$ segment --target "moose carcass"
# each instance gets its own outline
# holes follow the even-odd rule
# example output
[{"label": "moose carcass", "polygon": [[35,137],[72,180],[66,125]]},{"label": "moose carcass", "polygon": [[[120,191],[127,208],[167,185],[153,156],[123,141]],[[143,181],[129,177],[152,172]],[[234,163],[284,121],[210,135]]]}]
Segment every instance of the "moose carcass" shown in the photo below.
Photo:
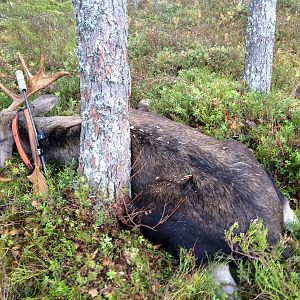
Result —
[{"label": "moose carcass", "polygon": [[156,243],[162,244],[166,249],[174,254],[178,253],[179,247],[192,248],[198,260],[208,255],[212,255],[221,249],[225,252],[229,252],[229,248],[224,239],[224,233],[233,223],[238,222],[240,231],[246,231],[251,220],[262,218],[269,229],[269,241],[272,245],[281,237],[283,222],[283,205],[286,199],[277,192],[272,180],[256,160],[251,151],[240,143],[234,140],[223,142],[202,134],[196,130],[150,113],[131,111],[130,118],[132,142],[132,189],[134,198],[131,209],[139,211],[138,215],[142,226],[143,233]]},{"label": "moose carcass", "polygon": [[[294,212],[290,209],[287,199],[278,191],[273,181],[260,165],[249,149],[234,140],[223,142],[202,134],[199,131],[147,112],[131,111],[130,117],[132,144],[132,189],[134,199],[131,208],[132,213],[138,220],[142,232],[148,239],[157,244],[161,244],[166,250],[178,257],[180,247],[191,250],[199,263],[208,257],[220,251],[230,254],[230,249],[224,238],[224,232],[237,222],[240,232],[246,232],[252,220],[260,218],[269,229],[268,241],[272,246],[280,239],[283,229],[283,223],[289,224],[297,221]],[[214,279],[223,285],[223,290],[228,294],[233,294],[235,284],[227,265],[219,265],[213,272]]]},{"label": "moose carcass", "polygon": [[[181,247],[192,250],[199,263],[208,256],[220,251],[228,254],[230,250],[224,238],[224,233],[233,223],[238,223],[240,232],[247,231],[250,221],[260,217],[269,229],[269,244],[275,244],[281,236],[284,222],[289,224],[296,219],[285,198],[279,193],[272,180],[256,160],[250,150],[234,140],[223,142],[201,134],[198,130],[179,124],[145,111],[131,110],[130,115],[132,146],[132,193],[134,197],[127,210],[130,219],[141,227],[143,234],[155,243],[160,244],[168,251],[177,256]],[[37,117],[35,121],[38,128],[44,131],[47,137],[47,158],[64,163],[73,158],[78,159],[79,154],[80,120],[79,116],[69,117],[56,117]],[[9,108],[1,112],[1,121],[6,120],[0,128],[1,139],[9,142],[0,144],[1,157],[0,164],[12,151],[12,140],[8,124],[12,118],[13,112],[22,100],[4,87],[0,86],[14,101]],[[213,275],[216,280],[225,284],[224,290],[229,294],[233,292],[235,284],[230,274],[227,266],[218,266]],[[24,62],[22,60],[29,82],[34,78],[46,85],[66,73],[59,73],[49,77],[44,74],[42,65],[36,77],[30,74]],[[25,124],[21,117],[20,134],[26,133]]]},{"label": "moose carcass", "polygon": [[[127,210],[129,218],[140,227],[143,234],[153,243],[160,244],[168,251],[178,257],[180,247],[192,250],[199,264],[208,257],[220,251],[230,254],[230,249],[224,238],[224,231],[229,229],[235,223],[239,223],[239,232],[246,232],[252,220],[260,218],[269,229],[268,238],[272,246],[281,238],[284,223],[289,224],[296,221],[295,214],[290,208],[287,200],[277,189],[273,181],[260,165],[250,150],[235,140],[220,141],[202,134],[197,130],[177,123],[152,113],[130,109],[131,138],[132,146],[132,179],[131,183],[133,198]],[[36,118],[36,125],[44,130],[48,137],[48,156],[63,163],[72,158],[78,158],[79,152],[80,120],[78,117],[73,117],[73,125],[69,127],[70,121],[64,122],[64,117]],[[215,268],[213,275],[216,280],[224,285],[222,289],[230,295],[235,291],[235,284],[226,265],[220,265]]]}]

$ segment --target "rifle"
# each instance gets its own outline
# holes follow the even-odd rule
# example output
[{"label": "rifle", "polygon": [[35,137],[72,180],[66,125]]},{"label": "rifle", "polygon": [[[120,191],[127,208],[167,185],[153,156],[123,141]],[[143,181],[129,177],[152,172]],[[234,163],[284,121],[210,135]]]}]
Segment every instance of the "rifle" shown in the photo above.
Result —
[{"label": "rifle", "polygon": [[[22,146],[18,130],[18,111],[13,119],[12,126],[13,136],[18,150],[23,161],[28,168],[32,173],[29,177],[30,181],[32,181],[34,185],[34,192],[42,191],[47,192],[48,188],[46,181],[40,169],[40,165],[42,165],[45,173],[46,171],[46,167],[41,145],[41,137],[36,131],[27,98],[60,78],[70,74],[67,72],[57,72],[51,75],[45,75],[45,57],[41,55],[40,66],[38,71],[34,76],[30,71],[22,55],[18,53],[21,64],[26,76],[27,86],[25,83],[23,74],[17,75],[18,82],[22,96],[16,94],[0,83],[0,89],[13,101],[5,111],[7,113],[13,112],[26,101],[26,108],[24,112],[30,139],[30,146],[33,157],[33,165],[28,158]],[[0,182],[9,182],[11,179],[0,177]]]},{"label": "rifle", "polygon": [[31,154],[32,152],[33,167],[26,155],[23,149],[19,138],[18,129],[18,112],[12,124],[13,134],[17,147],[22,159],[26,165],[32,173],[27,178],[32,182],[33,186],[33,192],[36,193],[41,192],[48,193],[48,186],[45,178],[43,174],[40,169],[41,164],[42,165],[45,175],[47,171],[44,156],[44,152],[41,146],[41,142],[45,137],[43,133],[38,133],[34,122],[32,114],[27,97],[27,88],[24,77],[24,76],[21,70],[16,71],[16,75],[18,86],[25,101],[26,108],[23,110],[27,126],[30,144]]}]

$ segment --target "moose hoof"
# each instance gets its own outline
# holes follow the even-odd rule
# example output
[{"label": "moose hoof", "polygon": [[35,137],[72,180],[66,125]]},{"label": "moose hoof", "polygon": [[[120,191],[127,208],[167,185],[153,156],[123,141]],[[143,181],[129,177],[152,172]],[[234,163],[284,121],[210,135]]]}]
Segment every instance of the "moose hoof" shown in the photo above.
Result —
[{"label": "moose hoof", "polygon": [[231,274],[229,269],[229,265],[224,263],[219,263],[212,267],[210,271],[212,277],[215,282],[220,288],[220,290],[222,294],[226,294],[230,300],[238,299],[240,298],[236,295],[237,287],[236,283]]}]

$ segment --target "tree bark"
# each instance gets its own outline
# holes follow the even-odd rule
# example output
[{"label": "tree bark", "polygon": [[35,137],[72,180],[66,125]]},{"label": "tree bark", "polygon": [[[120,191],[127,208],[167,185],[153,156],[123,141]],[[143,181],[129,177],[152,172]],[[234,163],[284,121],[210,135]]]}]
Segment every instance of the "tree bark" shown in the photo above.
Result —
[{"label": "tree bark", "polygon": [[244,78],[246,81],[250,90],[268,93],[270,91],[272,70],[273,51],[275,30],[276,16],[276,0],[251,0],[249,4],[246,53],[245,57]]},{"label": "tree bark", "polygon": [[87,179],[90,185],[100,192],[104,199],[112,200],[118,197],[124,188],[129,187],[130,169],[130,133],[128,115],[128,102],[130,90],[130,75],[127,57],[127,37],[128,33],[127,14],[127,0],[122,0],[72,0],[76,16],[77,48],[80,72],[81,90],[81,118],[82,122],[80,146],[80,156],[79,163],[81,172]]},{"label": "tree bark", "polygon": [[158,8],[158,0],[152,0],[152,5],[153,9],[157,10]]}]

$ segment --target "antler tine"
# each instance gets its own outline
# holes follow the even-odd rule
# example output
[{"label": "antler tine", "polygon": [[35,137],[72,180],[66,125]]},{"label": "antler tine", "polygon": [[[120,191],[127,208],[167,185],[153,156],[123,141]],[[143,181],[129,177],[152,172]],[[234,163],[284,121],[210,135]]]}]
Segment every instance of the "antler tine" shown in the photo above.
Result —
[{"label": "antler tine", "polygon": [[33,76],[29,70],[21,54],[19,52],[19,57],[21,61],[22,66],[25,72],[26,78],[27,79],[28,97],[38,91],[54,82],[60,78],[70,74],[67,72],[58,72],[52,75],[48,76],[45,73],[45,59],[44,55],[41,55],[39,71]]},{"label": "antler tine", "polygon": [[[52,75],[48,76],[45,73],[45,58],[43,54],[41,57],[39,71],[33,76],[30,71],[21,53],[18,53],[18,55],[25,73],[27,86],[27,95],[28,97],[32,95],[36,92],[49,85],[54,82],[60,78],[70,74],[67,72],[58,72]],[[14,110],[18,108],[24,101],[23,97],[12,92],[2,84],[0,82],[0,89],[13,100],[13,103],[9,106],[8,110]]]},{"label": "antler tine", "polygon": [[29,81],[32,77],[33,79],[33,76],[29,70],[29,69],[23,57],[19,51],[18,53],[19,59],[20,59],[23,70],[24,70],[27,81]]},{"label": "antler tine", "polygon": [[2,84],[0,82],[0,89],[8,96],[13,100],[13,102],[8,108],[8,110],[12,110],[12,111],[18,108],[24,101],[23,97],[14,93],[7,88]]},{"label": "antler tine", "polygon": [[2,84],[0,82],[0,89],[8,96],[14,101],[19,101],[21,97],[18,95],[14,93],[7,88]]}]

